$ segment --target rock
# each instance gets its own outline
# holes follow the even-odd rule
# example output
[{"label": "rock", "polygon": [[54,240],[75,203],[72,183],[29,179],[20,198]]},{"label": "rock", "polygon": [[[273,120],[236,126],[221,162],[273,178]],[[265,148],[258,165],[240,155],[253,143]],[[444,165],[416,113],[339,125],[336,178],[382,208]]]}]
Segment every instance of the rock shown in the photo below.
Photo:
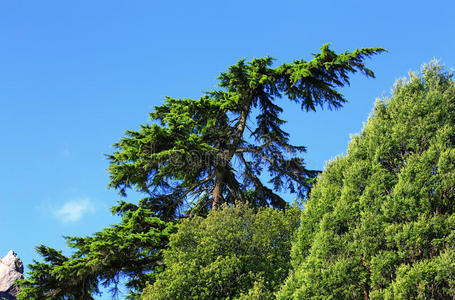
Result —
[{"label": "rock", "polygon": [[15,299],[19,291],[19,287],[15,283],[16,280],[25,278],[23,274],[24,270],[23,263],[19,258],[16,253],[10,250],[6,256],[0,259],[0,299]]},{"label": "rock", "polygon": [[6,256],[1,259],[0,260],[1,263],[16,271],[20,273],[23,273],[24,271],[23,263],[22,262],[19,258],[16,253],[11,250],[10,250]]}]

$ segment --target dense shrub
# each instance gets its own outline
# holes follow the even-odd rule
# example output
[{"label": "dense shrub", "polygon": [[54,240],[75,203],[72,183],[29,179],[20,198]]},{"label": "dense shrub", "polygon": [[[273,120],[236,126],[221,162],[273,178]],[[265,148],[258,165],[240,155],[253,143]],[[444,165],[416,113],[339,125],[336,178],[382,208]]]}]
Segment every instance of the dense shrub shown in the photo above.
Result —
[{"label": "dense shrub", "polygon": [[143,293],[143,299],[267,299],[274,298],[273,293],[282,283],[288,274],[290,263],[291,238],[299,223],[299,216],[300,210],[296,208],[289,208],[284,211],[268,208],[261,208],[257,209],[249,207],[244,203],[231,206],[224,206],[220,209],[209,213],[208,218],[196,217],[182,221],[176,234],[171,236],[168,250],[164,254],[165,270],[154,284],[149,286]]}]

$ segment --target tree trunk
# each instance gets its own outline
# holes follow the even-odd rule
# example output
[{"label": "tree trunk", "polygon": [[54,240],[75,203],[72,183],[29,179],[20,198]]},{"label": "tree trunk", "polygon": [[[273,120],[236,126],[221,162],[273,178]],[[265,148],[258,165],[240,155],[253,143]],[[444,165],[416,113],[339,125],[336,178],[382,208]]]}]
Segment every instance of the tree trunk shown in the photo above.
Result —
[{"label": "tree trunk", "polygon": [[[237,127],[237,131],[234,137],[233,142],[228,153],[222,157],[221,164],[229,164],[233,157],[237,148],[242,140],[244,131],[246,127],[246,124],[250,110],[252,102],[252,98],[249,94],[247,97],[248,99],[245,104],[244,109],[240,114],[240,118]],[[223,198],[222,193],[224,185],[224,180],[223,171],[216,167],[214,188],[212,194],[212,210],[216,210],[222,203],[224,199]]]},{"label": "tree trunk", "polygon": [[223,200],[222,194],[223,186],[223,179],[222,172],[221,172],[217,170],[215,173],[215,181],[214,188],[212,194],[212,210],[216,210],[221,204]]}]

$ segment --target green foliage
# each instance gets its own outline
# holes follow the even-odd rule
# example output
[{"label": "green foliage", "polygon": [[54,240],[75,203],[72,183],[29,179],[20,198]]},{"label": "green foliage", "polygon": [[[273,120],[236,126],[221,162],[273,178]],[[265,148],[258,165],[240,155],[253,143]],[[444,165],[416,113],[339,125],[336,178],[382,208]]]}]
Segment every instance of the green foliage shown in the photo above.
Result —
[{"label": "green foliage", "polygon": [[[113,212],[122,215],[122,222],[88,237],[67,237],[68,245],[76,251],[69,258],[49,247],[41,246],[36,249],[44,258],[44,263],[36,262],[30,266],[31,271],[28,279],[22,282],[23,290],[19,299],[89,299],[98,292],[98,285],[114,286],[114,292],[121,276],[127,277],[132,297],[142,290],[147,282],[153,283],[157,274],[164,268],[161,258],[162,250],[166,248],[169,235],[174,229],[173,223],[182,216],[203,215],[224,203],[232,204],[236,201],[249,202],[255,207],[268,206],[285,209],[288,205],[276,192],[288,191],[302,197],[307,193],[317,172],[306,168],[300,155],[306,148],[289,144],[289,134],[281,128],[285,121],[279,118],[282,108],[274,101],[284,96],[300,104],[303,110],[313,110],[325,104],[330,108],[339,108],[347,101],[336,89],[349,83],[349,74],[359,71],[370,77],[374,77],[373,72],[364,66],[363,59],[386,50],[379,48],[368,48],[337,54],[326,45],[309,61],[299,60],[274,68],[270,57],[254,59],[250,62],[240,61],[219,77],[220,89],[211,91],[196,100],[167,98],[165,104],[156,107],[150,115],[152,124],[142,125],[139,131],[127,131],[126,136],[114,145],[117,149],[109,158],[110,186],[118,190],[123,197],[129,188],[147,195],[137,205],[123,201],[113,208]],[[230,256],[216,260],[207,273],[208,286],[213,286],[213,281],[241,274],[247,280],[241,288],[234,287],[232,293],[245,292],[244,297],[264,298],[279,281],[264,264],[266,260],[259,262],[256,270],[247,266],[246,258],[257,259],[243,248],[244,257]],[[286,275],[287,267],[276,257],[278,269],[274,274]],[[260,177],[264,171],[269,173],[270,185],[265,184]],[[255,126],[247,122],[253,117],[257,118]],[[259,271],[250,274],[244,270]],[[279,240],[277,247],[284,247]],[[221,240],[232,238],[220,236]],[[241,284],[233,279],[233,284]]]},{"label": "green foliage", "polygon": [[399,80],[395,86],[392,97],[378,102],[367,124],[360,135],[352,138],[346,157],[340,157],[329,163],[317,182],[302,214],[301,223],[292,252],[293,270],[278,295],[279,299],[412,299],[452,299],[455,294],[455,132],[455,85],[451,74],[446,73],[437,63],[433,62],[423,68],[423,75],[411,74],[410,80]]},{"label": "green foliage", "polygon": [[[269,57],[254,59],[250,62],[240,61],[218,77],[220,89],[208,92],[198,100],[167,98],[166,103],[156,107],[154,112],[150,114],[152,124],[142,125],[140,131],[127,131],[125,137],[115,144],[117,151],[109,157],[111,163],[109,169],[111,176],[110,186],[119,189],[123,196],[128,188],[132,188],[148,195],[139,204],[152,210],[167,220],[190,211],[200,214],[222,203],[232,203],[237,200],[246,202],[244,190],[254,190],[253,200],[257,205],[284,208],[287,203],[275,192],[283,190],[298,194],[301,198],[305,196],[317,172],[306,168],[300,155],[306,147],[289,145],[289,134],[281,128],[285,121],[279,118],[282,109],[275,101],[284,96],[300,104],[303,110],[313,110],[325,104],[330,108],[339,108],[347,100],[335,89],[350,83],[348,74],[359,71],[370,77],[374,77],[373,72],[364,66],[363,59],[386,50],[379,48],[370,48],[337,54],[325,44],[311,61],[298,60],[272,68],[273,59]],[[271,178],[269,186],[262,182],[259,175],[266,170]],[[253,125],[246,121],[254,116],[256,121]]]},{"label": "green foliage", "polygon": [[290,265],[291,238],[299,224],[300,209],[291,207],[283,211],[270,208],[252,208],[243,203],[230,206],[223,205],[220,209],[210,212],[206,218],[198,217],[183,220],[179,226],[178,232],[170,237],[169,249],[164,252],[165,271],[159,275],[158,280],[144,291],[142,299],[273,299],[273,293],[287,276]]},{"label": "green foliage", "polygon": [[63,256],[61,252],[42,245],[36,249],[44,257],[44,263],[36,262],[28,266],[31,270],[26,280],[21,281],[22,290],[17,299],[93,299],[93,295],[99,292],[98,287],[100,283],[105,287],[114,285],[113,289],[114,295],[121,276],[125,276],[129,278],[127,285],[130,289],[130,296],[137,296],[136,291],[142,291],[147,282],[153,282],[157,273],[163,270],[162,251],[167,245],[169,236],[176,229],[174,225],[166,223],[155,217],[151,217],[152,213],[142,208],[139,208],[124,215],[121,223],[107,228],[88,237],[66,237],[68,245],[76,251],[71,257]]}]

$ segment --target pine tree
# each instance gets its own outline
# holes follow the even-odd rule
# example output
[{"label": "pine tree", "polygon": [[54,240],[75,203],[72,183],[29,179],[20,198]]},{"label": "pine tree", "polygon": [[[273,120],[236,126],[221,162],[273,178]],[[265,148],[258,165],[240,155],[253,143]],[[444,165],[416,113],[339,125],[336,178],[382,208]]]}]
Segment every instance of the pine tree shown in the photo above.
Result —
[{"label": "pine tree", "polygon": [[[258,205],[284,208],[287,202],[275,192],[284,190],[296,194],[302,198],[306,195],[317,172],[306,168],[300,155],[306,147],[290,145],[289,134],[281,128],[285,121],[280,118],[281,109],[276,100],[284,96],[299,104],[303,110],[309,111],[326,105],[330,108],[340,108],[347,100],[335,89],[349,84],[348,74],[360,71],[368,77],[374,77],[373,72],[364,66],[363,59],[386,50],[379,48],[369,48],[337,54],[324,45],[311,61],[298,60],[272,68],[273,59],[269,57],[254,59],[250,62],[240,61],[218,77],[220,89],[208,92],[198,100],[167,98],[165,105],[157,106],[151,115],[152,124],[142,125],[140,131],[127,131],[126,136],[116,144],[117,151],[109,156],[111,180],[110,186],[120,190],[123,196],[129,187],[148,195],[139,203],[168,220],[185,212],[199,213],[224,203],[231,203],[237,200],[244,200],[246,190],[250,189],[254,191],[253,199]],[[267,171],[271,179],[269,185],[265,184],[259,175]],[[118,211],[127,210],[130,204],[122,203],[118,206]],[[251,124],[247,121],[253,117],[257,120]]]},{"label": "pine tree", "polygon": [[75,250],[74,254],[69,257],[65,256],[59,251],[43,245],[37,247],[37,252],[44,258],[44,262],[35,262],[29,266],[30,272],[26,280],[22,280],[20,284],[22,289],[17,299],[72,299],[76,300],[93,299],[93,296],[99,293],[99,286],[112,287],[113,296],[118,293],[118,285],[122,277],[128,278],[126,285],[130,291],[130,297],[136,299],[148,282],[153,282],[156,275],[164,269],[162,251],[167,246],[170,234],[176,231],[175,225],[161,221],[158,217],[153,217],[153,213],[143,208],[139,208],[124,213],[121,223],[107,228],[88,237],[65,237],[69,247]]},{"label": "pine tree", "polygon": [[298,231],[292,254],[293,271],[279,293],[279,299],[452,299],[455,295],[455,104],[455,84],[450,73],[445,72],[437,63],[433,62],[423,68],[423,75],[411,74],[409,81],[401,80],[396,83],[392,97],[378,102],[362,133],[352,139],[346,156],[341,156],[329,163],[315,185],[301,218],[301,227]]}]

